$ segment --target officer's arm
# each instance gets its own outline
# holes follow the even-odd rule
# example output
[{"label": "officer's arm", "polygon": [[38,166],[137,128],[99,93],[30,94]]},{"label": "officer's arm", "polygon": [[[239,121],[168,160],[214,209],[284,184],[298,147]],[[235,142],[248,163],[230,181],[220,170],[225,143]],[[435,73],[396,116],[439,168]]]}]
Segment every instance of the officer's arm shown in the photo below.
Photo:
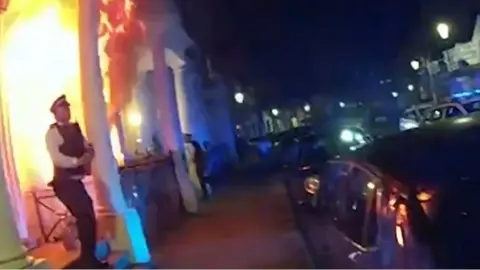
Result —
[{"label": "officer's arm", "polygon": [[79,128],[81,133],[82,133],[84,147],[88,150],[90,150],[90,153],[93,154],[94,154],[94,152],[93,145],[87,140],[83,134],[82,129],[81,131],[80,126],[77,127]]},{"label": "officer's arm", "polygon": [[60,144],[61,146],[63,140],[59,133],[57,129],[53,127],[48,130],[46,134],[46,144],[48,152],[53,163],[57,166],[63,168],[74,168],[79,166],[79,159],[67,156],[62,154],[59,150]]}]

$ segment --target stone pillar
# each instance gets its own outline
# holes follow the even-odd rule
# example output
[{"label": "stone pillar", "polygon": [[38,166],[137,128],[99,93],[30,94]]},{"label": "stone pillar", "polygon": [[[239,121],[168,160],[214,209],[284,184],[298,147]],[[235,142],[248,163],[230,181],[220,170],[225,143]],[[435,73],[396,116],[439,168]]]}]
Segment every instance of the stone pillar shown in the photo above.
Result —
[{"label": "stone pillar", "polygon": [[120,146],[120,149],[123,156],[124,160],[128,160],[131,158],[131,154],[129,152],[126,144],[126,140],[124,128],[122,119],[122,115],[118,112],[115,116],[115,128],[116,128]]},{"label": "stone pillar", "polygon": [[221,124],[224,130],[221,134],[222,134],[222,142],[228,146],[229,153],[230,157],[234,162],[238,160],[238,156],[236,150],[236,138],[235,134],[236,130],[235,124],[233,120],[233,117],[230,106],[231,104],[231,93],[222,79],[218,80],[217,85],[218,89],[216,90],[219,96],[218,100],[219,102],[218,106],[220,107],[219,111],[221,120]]},{"label": "stone pillar", "polygon": [[109,199],[115,220],[112,248],[129,252],[131,261],[135,263],[149,263],[151,258],[143,230],[140,218],[136,210],[127,207],[120,184],[120,178],[117,165],[112,152],[106,105],[102,89],[102,83],[98,52],[98,40],[99,0],[84,0],[78,1],[79,7],[79,40],[82,98],[88,137],[93,144],[96,154],[94,161],[98,174],[97,180],[106,188],[97,192],[99,198],[103,196]]},{"label": "stone pillar", "polygon": [[155,127],[157,123],[155,116],[156,116],[156,110],[154,107],[154,102],[153,97],[148,89],[145,84],[146,74],[142,74],[140,82],[136,91],[136,100],[137,106],[139,111],[142,116],[142,122],[140,128],[140,133],[141,143],[144,148],[148,150],[153,147],[153,139]]},{"label": "stone pillar", "polygon": [[[198,201],[193,184],[188,175],[183,157],[184,149],[176,100],[175,91],[172,87],[167,75],[168,74],[165,57],[165,48],[160,38],[161,34],[157,33],[152,34],[153,37],[151,42],[153,50],[154,68],[154,94],[157,106],[159,110],[159,119],[161,128],[160,132],[164,150],[171,152],[174,162],[176,178],[179,184],[183,202],[186,211],[193,213],[198,212]],[[149,29],[156,29],[153,25]]]},{"label": "stone pillar", "polygon": [[10,202],[10,195],[8,191],[8,184],[5,175],[3,157],[0,156],[1,161],[0,164],[0,224],[1,230],[0,253],[0,269],[22,269],[27,268],[44,269],[49,267],[44,260],[35,260],[31,261],[27,256],[21,242],[15,222],[15,218],[13,212],[13,208]]},{"label": "stone pillar", "polygon": [[[16,207],[13,208],[14,215],[20,238],[25,241],[30,242],[27,221],[27,215],[25,199],[21,189],[15,165],[15,161],[13,155],[13,150],[12,146],[8,114],[8,104],[1,103],[0,116],[0,140],[1,144],[0,155],[3,160],[2,164],[6,181],[7,188],[10,195],[10,200],[12,205]],[[0,89],[0,102],[5,100]]]},{"label": "stone pillar", "polygon": [[152,73],[154,68],[152,51],[149,46],[145,45],[137,49],[140,56],[137,66],[138,74],[138,79],[135,94],[136,92],[135,98],[138,110],[142,116],[142,122],[140,128],[140,137],[142,141],[142,145],[145,149],[150,150],[154,147],[153,137],[155,136],[159,124],[156,116],[157,112],[154,98],[152,92],[152,85],[150,82]]},{"label": "stone pillar", "polygon": [[210,139],[205,112],[206,114],[203,98],[201,94],[201,84],[199,76],[191,66],[191,64],[182,60],[178,57],[169,58],[167,62],[168,66],[173,70],[175,90],[182,132],[185,133],[191,133],[194,139],[201,143],[201,144],[206,141],[210,141]]},{"label": "stone pillar", "polygon": [[231,99],[230,93],[221,79],[216,79],[215,83],[208,91],[209,105],[208,109],[209,115],[208,121],[210,128],[210,134],[212,138],[212,145],[218,145],[222,144],[226,146],[228,150],[229,158],[233,161],[237,160],[235,141],[235,128],[230,107],[230,102],[229,98]]},{"label": "stone pillar", "polygon": [[[0,156],[3,161],[0,166],[3,166],[3,174],[0,174],[0,178],[4,176],[6,181],[4,185],[9,189],[11,204],[15,206],[13,210],[14,216],[17,226],[19,236],[24,240],[28,240],[29,235],[27,221],[27,215],[25,199],[21,189],[15,165],[15,161],[13,155],[13,151],[10,131],[9,112],[8,104],[6,104],[7,98],[5,95],[5,91],[2,86],[3,82],[0,82],[0,145],[1,143]],[[5,14],[1,14],[0,17],[0,50],[2,45],[5,44]]]}]

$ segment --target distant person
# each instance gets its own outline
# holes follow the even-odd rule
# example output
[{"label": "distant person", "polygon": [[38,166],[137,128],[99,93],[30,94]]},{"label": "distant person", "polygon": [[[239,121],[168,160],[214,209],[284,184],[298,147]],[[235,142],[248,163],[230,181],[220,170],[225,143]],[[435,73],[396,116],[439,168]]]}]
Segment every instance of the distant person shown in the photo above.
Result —
[{"label": "distant person", "polygon": [[236,137],[235,143],[237,154],[239,158],[240,162],[243,162],[245,159],[247,152],[248,144],[245,139],[238,135]]},{"label": "distant person", "polygon": [[56,196],[66,207],[75,218],[78,231],[78,237],[81,244],[81,252],[77,261],[87,268],[104,268],[108,266],[102,263],[96,258],[95,254],[97,234],[96,220],[92,200],[86,190],[82,180],[89,172],[91,163],[94,156],[94,149],[85,139],[79,126],[78,123],[71,123],[70,105],[66,99],[64,94],[54,101],[50,109],[55,118],[55,123],[51,124],[46,134],[46,145],[54,167],[54,174],[53,179],[49,184],[53,189]]},{"label": "distant person", "polygon": [[202,148],[198,142],[193,139],[191,134],[185,134],[184,137],[186,156],[188,171],[190,178],[197,186],[200,190],[204,199],[208,199],[209,195],[205,179],[206,162],[205,158],[205,154]]}]

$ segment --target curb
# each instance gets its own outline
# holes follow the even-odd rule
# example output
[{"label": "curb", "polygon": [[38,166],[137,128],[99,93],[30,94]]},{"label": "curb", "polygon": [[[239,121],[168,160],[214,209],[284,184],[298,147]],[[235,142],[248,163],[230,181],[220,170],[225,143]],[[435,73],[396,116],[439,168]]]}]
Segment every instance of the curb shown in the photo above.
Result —
[{"label": "curb", "polygon": [[289,186],[289,180],[284,177],[283,182],[284,186],[287,192],[288,197],[293,214],[296,226],[303,240],[305,248],[307,252],[309,259],[309,263],[312,269],[331,269],[325,265],[325,263],[320,260],[320,256],[315,252],[315,246],[312,241],[308,234],[305,224],[302,220],[300,216],[298,205],[296,203],[291,190]]}]

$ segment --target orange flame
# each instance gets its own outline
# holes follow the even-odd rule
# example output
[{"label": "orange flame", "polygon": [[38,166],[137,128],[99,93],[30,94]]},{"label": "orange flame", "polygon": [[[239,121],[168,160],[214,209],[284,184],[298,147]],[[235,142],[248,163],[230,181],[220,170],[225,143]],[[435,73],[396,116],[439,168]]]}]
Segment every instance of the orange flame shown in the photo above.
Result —
[{"label": "orange flame", "polygon": [[133,89],[137,81],[137,63],[139,59],[137,52],[137,48],[145,43],[145,28],[143,23],[135,15],[136,5],[130,0],[101,0],[99,35],[101,39],[105,39],[104,46],[100,52],[101,56],[106,63],[102,71],[104,79],[104,85],[108,103],[108,115],[110,124],[113,124],[115,115],[119,113],[132,99]]}]

